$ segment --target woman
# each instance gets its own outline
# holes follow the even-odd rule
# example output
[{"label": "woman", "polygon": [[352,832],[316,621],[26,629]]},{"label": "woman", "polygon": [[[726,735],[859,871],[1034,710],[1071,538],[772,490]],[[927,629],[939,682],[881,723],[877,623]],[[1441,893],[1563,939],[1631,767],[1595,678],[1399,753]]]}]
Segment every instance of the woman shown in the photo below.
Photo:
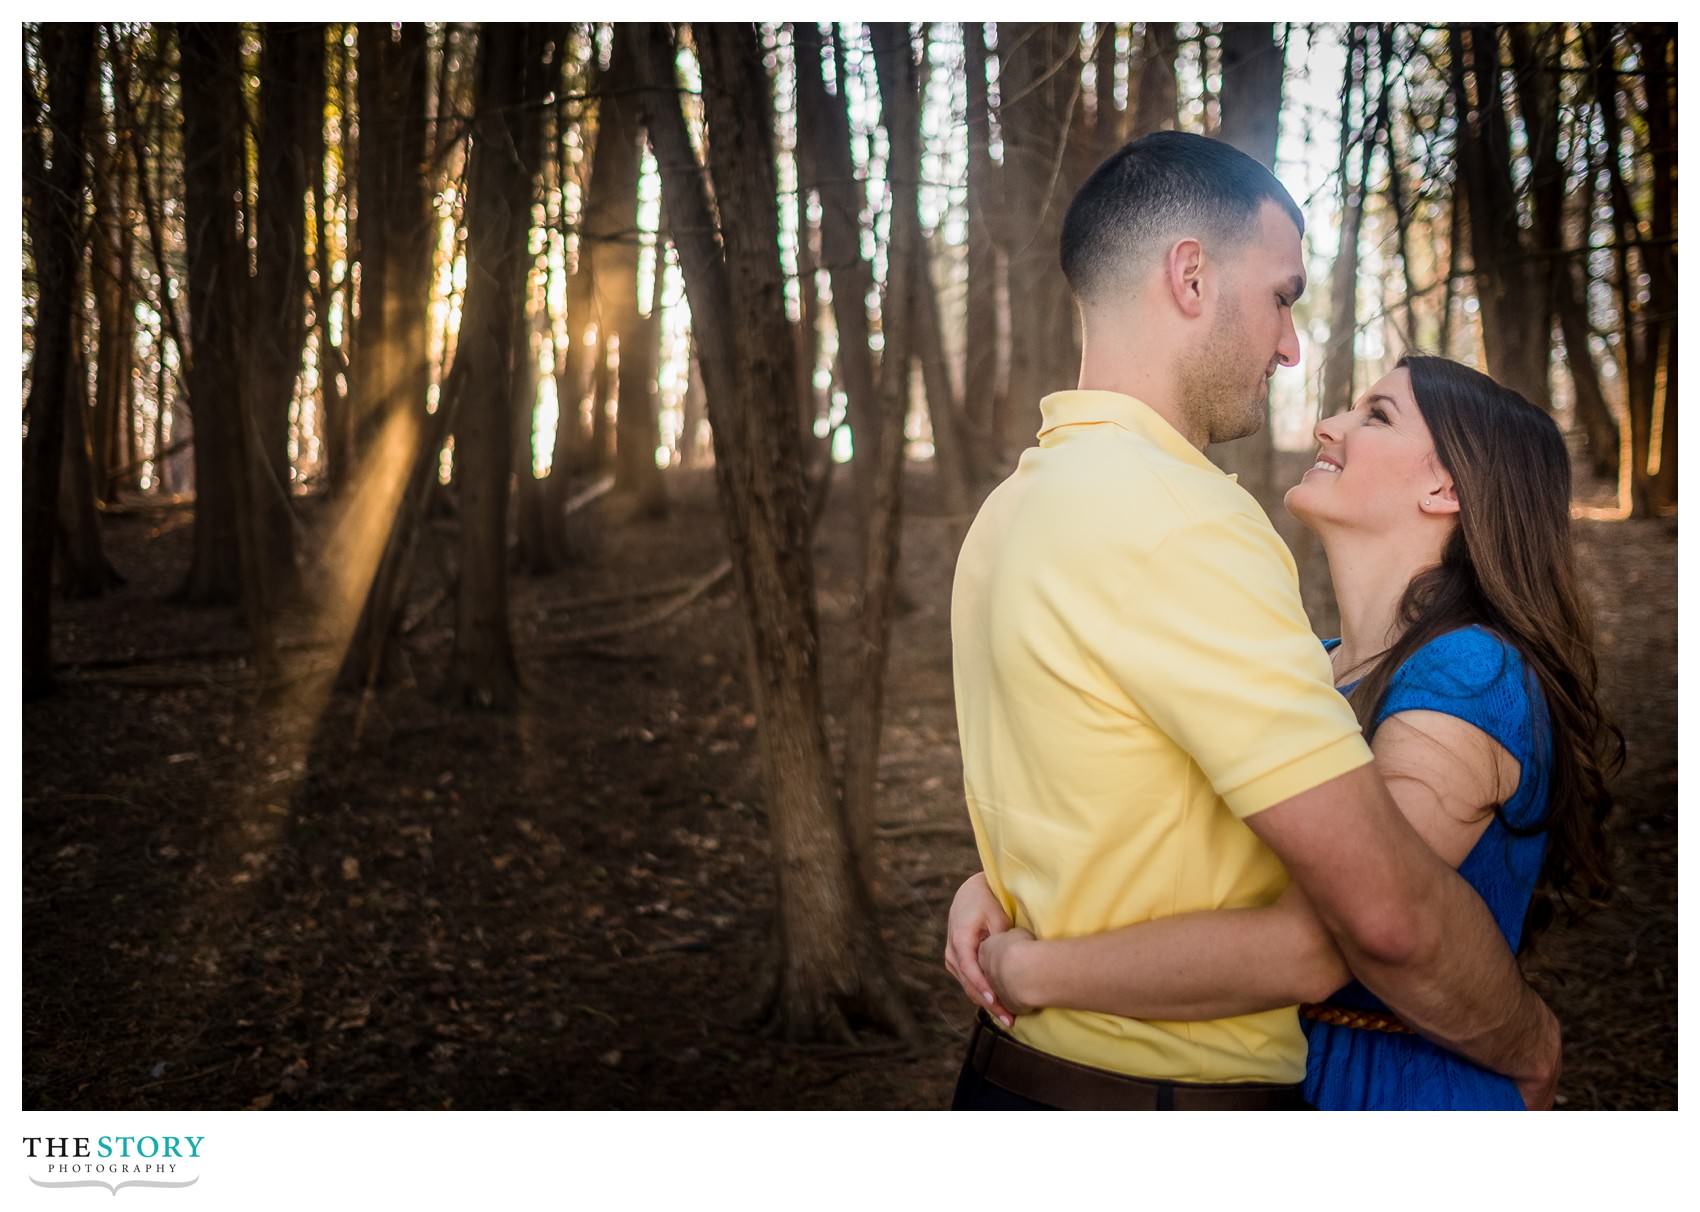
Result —
[{"label": "woman", "polygon": [[[1417,832],[1481,894],[1513,950],[1524,947],[1550,917],[1550,898],[1595,900],[1609,888],[1601,828],[1611,805],[1604,768],[1622,757],[1622,737],[1604,721],[1596,696],[1596,669],[1569,533],[1569,463],[1561,435],[1549,416],[1491,378],[1447,359],[1408,356],[1351,409],[1316,426],[1319,458],[1284,501],[1325,547],[1341,617],[1341,639],[1328,642],[1337,686],[1351,700],[1390,792]],[[1516,1085],[1410,1033],[1350,972],[1296,886],[1271,906],[1175,916],[1083,938],[1040,941],[1011,925],[981,873],[964,884],[952,906],[947,963],[971,998],[1001,1018],[1052,1006],[1157,1020],[1208,1020],[1307,1002],[1304,1024],[1309,1046],[1305,1097],[1319,1109],[1523,1108]]]}]

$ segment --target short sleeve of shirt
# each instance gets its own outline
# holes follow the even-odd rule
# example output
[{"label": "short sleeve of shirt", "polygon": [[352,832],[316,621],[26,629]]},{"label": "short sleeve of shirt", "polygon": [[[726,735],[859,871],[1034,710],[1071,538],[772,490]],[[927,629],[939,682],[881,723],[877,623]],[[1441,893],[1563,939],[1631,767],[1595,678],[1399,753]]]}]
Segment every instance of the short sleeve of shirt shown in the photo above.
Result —
[{"label": "short sleeve of shirt", "polygon": [[1438,636],[1414,652],[1391,677],[1385,698],[1377,713],[1377,723],[1405,711],[1422,710],[1446,714],[1467,722],[1494,739],[1525,768],[1536,758],[1537,717],[1544,713],[1544,702],[1516,648],[1485,628],[1472,626]]},{"label": "short sleeve of shirt", "polygon": [[1231,512],[1175,529],[1150,550],[1122,553],[1124,575],[1107,578],[1125,597],[1109,606],[1118,622],[1106,630],[1113,640],[1106,655],[1112,677],[1158,728],[1191,757],[1235,816],[1243,819],[1373,760],[1349,705],[1333,686],[1330,661],[1307,623],[1290,554],[1265,519]]}]

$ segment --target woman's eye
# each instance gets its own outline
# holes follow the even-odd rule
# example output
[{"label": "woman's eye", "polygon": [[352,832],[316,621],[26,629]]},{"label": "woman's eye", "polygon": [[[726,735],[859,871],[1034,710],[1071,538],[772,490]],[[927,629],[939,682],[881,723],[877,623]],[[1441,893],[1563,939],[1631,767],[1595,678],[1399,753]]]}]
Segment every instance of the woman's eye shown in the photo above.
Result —
[{"label": "woman's eye", "polygon": [[1384,411],[1378,407],[1372,407],[1369,411],[1369,418],[1384,423],[1388,423],[1388,418]]}]

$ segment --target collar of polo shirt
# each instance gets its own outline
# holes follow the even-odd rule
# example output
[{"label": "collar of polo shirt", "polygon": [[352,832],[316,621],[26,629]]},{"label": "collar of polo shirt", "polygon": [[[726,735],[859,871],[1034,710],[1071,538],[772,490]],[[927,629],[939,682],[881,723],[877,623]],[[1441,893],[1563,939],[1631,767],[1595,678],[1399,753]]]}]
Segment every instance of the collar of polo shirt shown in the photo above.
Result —
[{"label": "collar of polo shirt", "polygon": [[[1176,457],[1200,467],[1225,474],[1200,451],[1189,442],[1163,417],[1142,401],[1127,394],[1102,389],[1072,389],[1049,394],[1041,400],[1042,425],[1037,435],[1041,445],[1051,445],[1058,439],[1057,431],[1069,426],[1111,424],[1144,438]],[[1237,480],[1237,476],[1229,474],[1227,478]]]}]

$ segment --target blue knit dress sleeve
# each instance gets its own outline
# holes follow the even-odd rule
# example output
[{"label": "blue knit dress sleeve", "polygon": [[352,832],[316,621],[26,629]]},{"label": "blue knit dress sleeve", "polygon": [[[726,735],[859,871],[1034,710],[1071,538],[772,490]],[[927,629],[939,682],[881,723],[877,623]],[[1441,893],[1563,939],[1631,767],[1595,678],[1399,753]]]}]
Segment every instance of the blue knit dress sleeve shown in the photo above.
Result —
[{"label": "blue knit dress sleeve", "polygon": [[[1438,711],[1474,725],[1502,745],[1520,766],[1519,780],[1458,870],[1493,913],[1509,947],[1515,951],[1545,853],[1551,731],[1542,690],[1516,648],[1488,629],[1476,626],[1447,633],[1425,644],[1394,673],[1375,718],[1376,725],[1404,711]],[[1308,1042],[1306,1093],[1312,1104],[1323,1109],[1522,1109],[1522,1100],[1512,1080],[1488,1071],[1417,1036],[1335,1025],[1307,1019],[1303,1022]],[[1387,1006],[1355,980],[1327,1000],[1347,1008],[1387,1011]]]}]

